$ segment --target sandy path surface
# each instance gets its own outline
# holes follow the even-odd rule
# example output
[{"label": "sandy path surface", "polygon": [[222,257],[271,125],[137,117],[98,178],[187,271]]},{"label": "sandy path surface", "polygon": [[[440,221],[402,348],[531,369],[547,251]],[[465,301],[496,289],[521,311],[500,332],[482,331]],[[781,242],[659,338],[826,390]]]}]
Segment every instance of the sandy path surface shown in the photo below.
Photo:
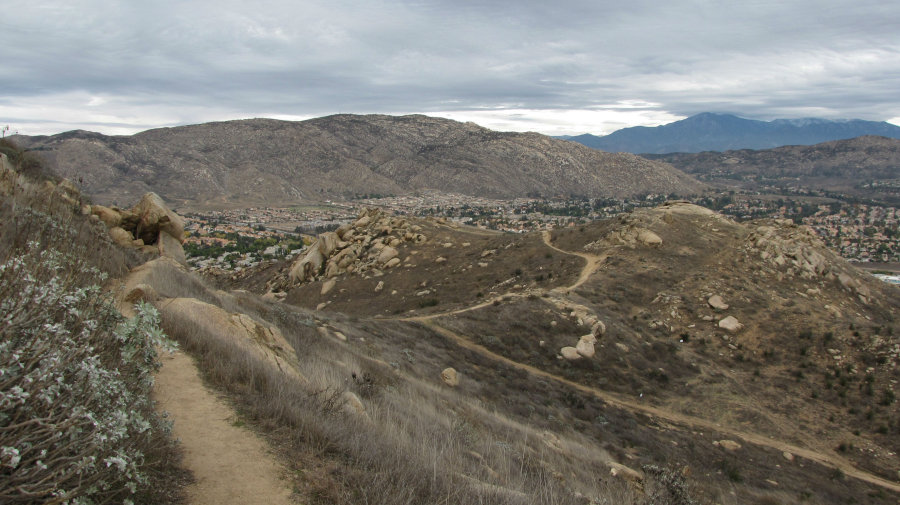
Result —
[{"label": "sandy path surface", "polygon": [[186,489],[189,505],[237,505],[248,504],[289,505],[297,503],[291,500],[291,491],[288,481],[282,478],[286,472],[269,452],[265,443],[249,430],[234,426],[235,412],[227,404],[218,398],[203,384],[193,360],[181,351],[172,354],[162,353],[161,358],[163,366],[157,376],[153,395],[160,410],[167,411],[174,422],[173,436],[179,438],[184,452],[184,466],[193,473],[196,481]]},{"label": "sandy path surface", "polygon": [[550,231],[542,231],[542,238],[545,244],[552,249],[561,253],[580,257],[586,261],[581,273],[575,283],[567,287],[559,287],[554,289],[554,291],[561,292],[571,291],[579,287],[587,281],[593,273],[595,273],[599,268],[607,259],[607,255],[601,255],[601,256],[580,252],[567,251],[557,247],[552,244],[552,237]]}]

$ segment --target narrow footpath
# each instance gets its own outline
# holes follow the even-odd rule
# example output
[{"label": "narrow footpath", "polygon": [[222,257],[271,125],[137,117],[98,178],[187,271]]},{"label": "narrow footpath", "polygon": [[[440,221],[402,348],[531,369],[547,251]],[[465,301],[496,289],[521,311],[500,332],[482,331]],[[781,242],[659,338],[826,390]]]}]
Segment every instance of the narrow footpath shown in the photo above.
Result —
[{"label": "narrow footpath", "polygon": [[160,411],[166,411],[174,422],[173,436],[180,440],[184,453],[183,465],[194,474],[195,482],[186,489],[189,505],[249,505],[253,504],[280,505],[293,505],[289,481],[285,479],[286,471],[268,450],[264,441],[247,429],[236,426],[236,412],[205,386],[191,357],[179,351],[172,354],[164,353],[160,356],[163,366],[156,378],[153,397]]},{"label": "narrow footpath", "polygon": [[[160,351],[161,370],[156,374],[152,396],[158,411],[167,413],[167,418],[173,422],[172,436],[178,440],[184,455],[182,466],[193,474],[194,482],[185,489],[188,505],[296,505],[286,469],[271,452],[263,439],[248,429],[239,426],[237,414],[231,406],[204,384],[194,360],[182,351],[171,353]],[[131,304],[118,299],[117,308],[125,317],[134,317],[135,313]],[[129,279],[125,279],[124,285],[129,285]]]}]

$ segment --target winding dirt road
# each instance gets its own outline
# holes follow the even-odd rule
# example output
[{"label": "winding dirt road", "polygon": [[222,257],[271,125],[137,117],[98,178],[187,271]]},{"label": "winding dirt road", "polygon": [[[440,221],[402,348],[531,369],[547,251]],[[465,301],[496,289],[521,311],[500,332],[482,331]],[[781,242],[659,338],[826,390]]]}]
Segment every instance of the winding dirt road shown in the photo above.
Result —
[{"label": "winding dirt road", "polygon": [[[786,452],[833,469],[838,469],[845,475],[900,493],[900,483],[888,480],[858,468],[848,461],[834,454],[822,453],[768,437],[760,434],[738,430],[705,419],[663,409],[635,401],[610,392],[601,390],[563,378],[541,369],[509,359],[473,342],[467,338],[437,324],[436,319],[445,316],[467,312],[488,306],[492,301],[487,302],[445,313],[405,318],[403,320],[422,324],[460,346],[488,358],[547,380],[554,381],[595,397],[611,405],[636,413],[640,413],[691,429],[709,430],[742,440],[743,442]],[[586,260],[586,264],[576,282],[570,286],[553,289],[558,292],[570,291],[582,285],[603,263],[607,257],[563,250],[552,244],[550,232],[544,230],[543,239],[547,246],[563,254],[578,256]]]}]

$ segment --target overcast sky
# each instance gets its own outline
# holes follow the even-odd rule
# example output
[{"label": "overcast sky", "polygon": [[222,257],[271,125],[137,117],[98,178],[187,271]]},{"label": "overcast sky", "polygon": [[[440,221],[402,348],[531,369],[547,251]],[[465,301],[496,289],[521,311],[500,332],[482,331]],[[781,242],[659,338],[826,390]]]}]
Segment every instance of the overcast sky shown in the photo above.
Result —
[{"label": "overcast sky", "polygon": [[752,0],[730,1],[694,0],[521,0],[505,2],[484,0],[349,0],[193,1],[5,0],[0,18],[0,123],[24,134],[50,134],[78,128],[112,134],[135,132],[155,127],[254,117],[303,119],[336,113],[422,113],[472,121],[498,130],[535,131],[548,134],[607,133],[626,126],[663,124],[700,112],[728,112],[754,119],[817,117],[900,121],[900,2],[893,0]]}]

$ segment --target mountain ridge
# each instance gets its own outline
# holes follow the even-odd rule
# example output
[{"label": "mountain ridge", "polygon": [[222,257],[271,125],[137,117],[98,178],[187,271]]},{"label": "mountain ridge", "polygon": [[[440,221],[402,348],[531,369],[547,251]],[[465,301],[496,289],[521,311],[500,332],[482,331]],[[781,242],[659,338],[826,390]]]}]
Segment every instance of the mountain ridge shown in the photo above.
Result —
[{"label": "mountain ridge", "polygon": [[470,195],[509,198],[532,194],[599,197],[623,197],[651,193],[690,194],[703,186],[670,166],[628,154],[605,153],[534,133],[494,132],[478,125],[425,116],[348,115],[343,114],[296,122],[262,119],[237,120],[150,130],[130,136],[111,136],[77,131],[46,137],[15,137],[22,146],[41,153],[55,172],[78,182],[85,191],[104,204],[150,191],[166,195],[171,201],[189,205],[250,205],[266,203],[291,204],[303,201],[351,197],[358,194],[407,194],[427,188]]},{"label": "mountain ridge", "polygon": [[900,196],[896,188],[896,180],[900,178],[900,140],[876,136],[864,136],[851,139],[831,141],[809,146],[786,146],[763,150],[732,150],[721,152],[710,151],[698,153],[673,153],[661,155],[647,155],[648,158],[664,161],[704,181],[755,190],[759,185],[797,186],[856,194],[870,198],[900,201]]},{"label": "mountain ridge", "polygon": [[835,140],[847,139],[867,135],[876,135],[892,138],[900,138],[900,127],[889,123],[854,119],[850,120],[831,120],[818,118],[781,119],[762,121],[742,118],[731,114],[701,113],[679,121],[655,127],[634,127],[621,129],[603,137],[587,134],[569,137],[569,140],[600,150],[641,154],[662,154],[682,152],[722,151],[740,149],[764,149],[792,145],[810,145]]}]

